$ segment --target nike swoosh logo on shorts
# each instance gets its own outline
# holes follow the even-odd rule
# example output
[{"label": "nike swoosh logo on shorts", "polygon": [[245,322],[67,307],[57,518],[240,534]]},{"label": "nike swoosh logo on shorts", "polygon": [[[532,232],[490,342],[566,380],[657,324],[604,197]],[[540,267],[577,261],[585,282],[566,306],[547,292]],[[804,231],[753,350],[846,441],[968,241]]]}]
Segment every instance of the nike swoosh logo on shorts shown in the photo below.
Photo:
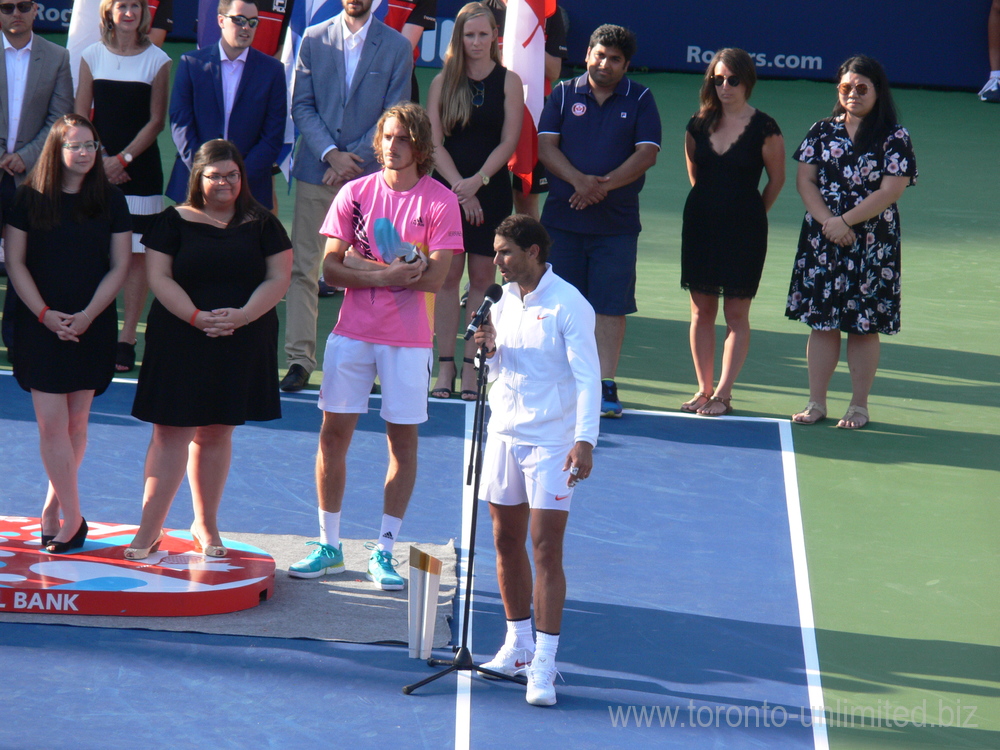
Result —
[{"label": "nike swoosh logo on shorts", "polygon": [[571,496],[569,495],[571,494],[567,494],[563,496],[555,495],[555,500],[558,501],[564,500]]}]

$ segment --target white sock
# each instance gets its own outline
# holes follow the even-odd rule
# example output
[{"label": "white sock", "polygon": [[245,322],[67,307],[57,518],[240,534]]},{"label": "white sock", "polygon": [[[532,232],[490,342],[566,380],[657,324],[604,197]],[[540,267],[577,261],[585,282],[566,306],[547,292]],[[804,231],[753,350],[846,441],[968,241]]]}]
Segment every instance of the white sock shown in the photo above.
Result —
[{"label": "white sock", "polygon": [[559,640],[559,634],[549,634],[538,630],[537,634],[535,656],[544,656],[554,662]]},{"label": "white sock", "polygon": [[507,620],[507,629],[505,645],[511,648],[527,650],[531,652],[535,651],[535,645],[532,632],[531,617],[519,620]]},{"label": "white sock", "polygon": [[318,512],[319,517],[320,535],[320,539],[321,543],[329,545],[337,549],[340,543],[340,524],[341,512],[326,512],[320,508]]},{"label": "white sock", "polygon": [[402,518],[395,517],[385,514],[383,514],[378,543],[379,548],[391,554],[395,543],[398,537],[402,522]]},{"label": "white sock", "polygon": [[1000,78],[1000,70],[992,70],[990,76],[992,78]]}]

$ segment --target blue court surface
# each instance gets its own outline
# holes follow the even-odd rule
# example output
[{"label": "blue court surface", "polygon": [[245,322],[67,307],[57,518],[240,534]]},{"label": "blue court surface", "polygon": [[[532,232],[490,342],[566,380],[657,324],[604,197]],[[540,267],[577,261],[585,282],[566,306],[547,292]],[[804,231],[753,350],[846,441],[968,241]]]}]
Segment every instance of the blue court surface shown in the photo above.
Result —
[{"label": "blue court surface", "polygon": [[[0,748],[101,748],[122,744],[148,748],[495,747],[605,748],[631,745],[687,748],[826,748],[825,726],[813,724],[809,706],[822,704],[789,425],[782,421],[628,412],[622,421],[603,420],[593,476],[574,495],[566,542],[568,594],[557,662],[566,682],[557,681],[558,705],[545,709],[528,706],[520,686],[450,675],[405,697],[400,688],[433,672],[399,645],[374,646],[305,640],[0,622]],[[228,532],[313,535],[317,532],[313,467],[320,416],[311,391],[283,399],[283,420],[240,428],[235,433],[233,462],[219,524]],[[143,463],[151,428],[129,416],[134,385],[118,381],[93,404],[89,445],[80,480],[85,515],[107,521],[139,522]],[[466,441],[472,411],[459,402],[431,402],[431,420],[421,428],[420,477],[402,531],[404,540],[462,544],[470,493],[463,489]],[[30,399],[10,377],[0,377],[0,428],[3,432],[0,514],[38,516],[46,488]],[[378,527],[386,456],[384,428],[375,409],[361,420],[352,446],[342,534],[354,538],[374,537]],[[479,512],[471,646],[478,660],[485,662],[502,642],[505,621],[497,588],[488,512]],[[179,495],[166,525],[184,529],[192,517],[186,485]],[[281,606],[279,597],[260,606]]]}]

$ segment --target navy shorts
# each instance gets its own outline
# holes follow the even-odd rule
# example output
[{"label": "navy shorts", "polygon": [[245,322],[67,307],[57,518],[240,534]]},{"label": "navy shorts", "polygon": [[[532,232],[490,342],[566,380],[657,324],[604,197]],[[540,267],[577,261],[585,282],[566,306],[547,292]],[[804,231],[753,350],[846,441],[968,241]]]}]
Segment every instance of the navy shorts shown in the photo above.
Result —
[{"label": "navy shorts", "polygon": [[583,234],[546,227],[552,241],[549,260],[555,273],[575,286],[591,304],[597,314],[611,316],[623,316],[637,311],[635,296],[637,250],[638,234],[610,235]]}]

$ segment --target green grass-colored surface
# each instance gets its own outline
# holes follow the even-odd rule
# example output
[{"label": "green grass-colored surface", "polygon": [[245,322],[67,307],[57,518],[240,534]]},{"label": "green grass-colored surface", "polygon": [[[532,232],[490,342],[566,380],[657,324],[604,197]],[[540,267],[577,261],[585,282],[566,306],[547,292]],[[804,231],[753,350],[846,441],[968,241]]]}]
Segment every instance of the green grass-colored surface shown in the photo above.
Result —
[{"label": "green grass-colored surface", "polygon": [[[902,118],[914,140],[921,181],[901,199],[904,255],[902,333],[883,339],[882,364],[871,398],[872,424],[859,433],[832,427],[849,402],[850,386],[845,364],[831,382],[830,421],[793,430],[825,702],[834,714],[830,734],[832,748],[1000,748],[1000,514],[998,510],[1000,390],[1000,273],[998,269],[1000,188],[1000,107],[981,104],[973,94],[906,90],[895,94]],[[696,390],[687,339],[689,300],[679,287],[679,244],[682,208],[688,189],[682,150],[684,125],[696,106],[699,77],[679,74],[636,75],[654,91],[664,125],[664,147],[643,191],[638,285],[639,314],[631,316],[619,373],[620,392],[628,407],[673,410]],[[805,326],[784,319],[783,305],[803,209],[794,187],[795,165],[789,157],[810,124],[828,113],[835,97],[832,85],[801,81],[761,81],[752,102],[776,118],[787,137],[788,181],[771,214],[769,256],[752,313],[754,334],[749,357],[733,395],[737,414],[785,418],[806,403]],[[320,340],[334,324],[340,298],[320,302]],[[891,721],[924,706],[923,724],[953,723],[945,727],[896,726]],[[291,227],[293,200],[279,176],[279,216]],[[168,175],[174,152],[167,131],[159,139]],[[885,701],[906,711],[886,718]],[[425,93],[433,71],[418,70]],[[166,45],[175,59],[184,45]]]}]

